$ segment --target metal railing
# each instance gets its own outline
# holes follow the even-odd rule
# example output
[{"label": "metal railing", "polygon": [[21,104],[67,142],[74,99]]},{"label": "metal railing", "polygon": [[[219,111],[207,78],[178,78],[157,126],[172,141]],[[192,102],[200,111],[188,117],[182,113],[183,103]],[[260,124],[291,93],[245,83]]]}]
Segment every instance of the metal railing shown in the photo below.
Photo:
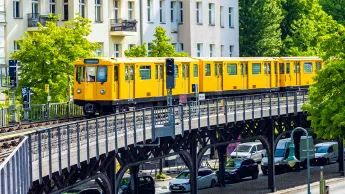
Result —
[{"label": "metal railing", "polygon": [[116,19],[110,19],[110,27],[111,25],[110,31],[126,31],[135,32],[137,31],[136,27],[137,21],[135,20]]},{"label": "metal railing", "polygon": [[182,104],[174,106],[157,107],[153,107],[123,112],[94,119],[79,121],[64,125],[43,129],[29,135],[31,141],[30,148],[32,155],[29,165],[33,169],[30,173],[30,180],[38,180],[42,183],[42,177],[49,175],[51,177],[52,173],[59,171],[60,173],[65,168],[70,169],[72,165],[78,165],[79,169],[82,161],[89,161],[94,157],[99,158],[101,154],[107,154],[111,151],[116,151],[120,148],[126,148],[130,145],[136,146],[141,145],[148,140],[155,141],[157,132],[168,123],[169,111],[172,110],[174,135],[184,135],[184,131],[204,127],[208,127],[211,131],[211,126],[216,126],[227,123],[266,118],[289,114],[298,114],[303,103],[307,101],[307,94],[305,90],[300,92],[294,92],[274,93],[246,96],[213,99],[201,101],[196,112],[191,103]]},{"label": "metal railing", "polygon": [[40,22],[42,26],[46,26],[47,22],[51,21],[51,19],[47,16],[49,15],[42,15],[39,13],[29,13],[28,16],[28,27],[38,27],[38,22]]},{"label": "metal railing", "polygon": [[[69,105],[65,102],[60,103],[38,104],[32,104],[30,110],[28,110],[29,122],[35,122],[53,120],[66,118],[71,117],[83,116],[84,115],[82,106],[76,105],[71,101]],[[0,108],[0,127],[4,127],[9,125],[13,111],[15,112],[17,118],[19,118],[19,122],[24,121],[24,109],[22,105],[16,106],[15,111],[13,108],[11,105],[7,107]]]},{"label": "metal railing", "polygon": [[29,175],[31,171],[29,167],[29,157],[30,155],[29,150],[29,146],[28,137],[24,137],[18,145],[6,159],[0,165],[0,193],[4,194],[7,193],[28,193],[31,183],[31,181],[27,175]]}]

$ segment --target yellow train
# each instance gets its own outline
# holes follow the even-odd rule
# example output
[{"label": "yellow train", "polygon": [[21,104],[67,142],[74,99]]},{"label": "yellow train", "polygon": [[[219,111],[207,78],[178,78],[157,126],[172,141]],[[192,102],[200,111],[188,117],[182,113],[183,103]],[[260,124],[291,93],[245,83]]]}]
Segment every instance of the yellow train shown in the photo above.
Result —
[{"label": "yellow train", "polygon": [[[312,78],[317,70],[321,69],[323,64],[322,60],[317,57],[209,57],[203,58],[180,57],[174,58],[176,83],[173,92],[174,99],[178,100],[181,95],[185,96],[188,100],[195,97],[193,86],[197,85],[200,93],[204,93],[207,98],[215,97],[258,93],[274,91],[290,90],[307,87],[313,82]],[[74,103],[84,107],[85,114],[92,115],[98,113],[105,114],[112,113],[117,109],[127,108],[131,106],[140,107],[146,106],[165,105],[167,92],[165,85],[165,58],[148,58],[86,58],[75,62]]]}]

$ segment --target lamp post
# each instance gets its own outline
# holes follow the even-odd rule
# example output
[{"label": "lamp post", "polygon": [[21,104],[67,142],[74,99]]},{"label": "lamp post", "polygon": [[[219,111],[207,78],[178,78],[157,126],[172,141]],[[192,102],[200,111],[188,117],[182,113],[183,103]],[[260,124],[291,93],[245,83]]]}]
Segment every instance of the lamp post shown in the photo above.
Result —
[{"label": "lamp post", "polygon": [[306,194],[311,194],[310,189],[310,168],[309,151],[309,136],[307,130],[301,127],[298,127],[294,129],[293,130],[291,133],[291,142],[289,148],[289,157],[285,160],[287,160],[289,166],[293,167],[297,161],[298,163],[299,161],[295,156],[295,147],[293,141],[293,134],[296,130],[300,130],[304,131],[305,134],[306,132],[306,136],[307,154],[307,177],[308,189],[308,193]]}]

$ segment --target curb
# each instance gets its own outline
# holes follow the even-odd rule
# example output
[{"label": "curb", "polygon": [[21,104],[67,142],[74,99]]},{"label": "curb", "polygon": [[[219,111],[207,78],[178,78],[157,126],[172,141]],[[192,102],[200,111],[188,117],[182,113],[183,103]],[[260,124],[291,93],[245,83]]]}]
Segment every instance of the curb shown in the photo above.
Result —
[{"label": "curb", "polygon": [[154,178],[154,181],[166,181],[174,179],[173,178],[169,176],[168,175],[166,179],[158,179]]},{"label": "curb", "polygon": [[[287,189],[274,192],[274,194],[287,194],[291,192],[294,192],[303,190],[307,188],[309,186],[305,185],[301,185],[303,186],[298,186],[294,188]],[[345,178],[334,178],[326,180],[326,184],[334,183],[338,182],[343,181],[345,180]],[[310,184],[310,187],[315,187],[319,186],[319,181],[315,182],[314,182]],[[273,194],[272,192],[268,194]]]}]

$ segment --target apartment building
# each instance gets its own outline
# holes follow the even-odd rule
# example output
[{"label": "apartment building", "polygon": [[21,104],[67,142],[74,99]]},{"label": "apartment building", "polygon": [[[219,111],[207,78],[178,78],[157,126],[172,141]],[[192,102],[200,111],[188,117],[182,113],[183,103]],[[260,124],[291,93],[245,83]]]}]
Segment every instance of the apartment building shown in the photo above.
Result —
[{"label": "apartment building", "polygon": [[183,51],[187,52],[192,56],[239,56],[238,2],[238,0],[0,0],[0,64],[5,66],[10,58],[10,53],[20,49],[19,45],[14,40],[20,40],[25,31],[38,31],[37,22],[41,22],[44,26],[48,20],[47,15],[50,13],[62,15],[57,25],[60,25],[76,16],[75,13],[80,13],[81,16],[92,20],[92,33],[87,37],[91,41],[101,43],[102,47],[95,54],[108,57],[119,57],[124,56],[124,51],[131,47],[146,42],[148,46],[153,40],[156,26],[163,26],[166,30],[168,36],[172,38],[172,43],[177,51]]}]

